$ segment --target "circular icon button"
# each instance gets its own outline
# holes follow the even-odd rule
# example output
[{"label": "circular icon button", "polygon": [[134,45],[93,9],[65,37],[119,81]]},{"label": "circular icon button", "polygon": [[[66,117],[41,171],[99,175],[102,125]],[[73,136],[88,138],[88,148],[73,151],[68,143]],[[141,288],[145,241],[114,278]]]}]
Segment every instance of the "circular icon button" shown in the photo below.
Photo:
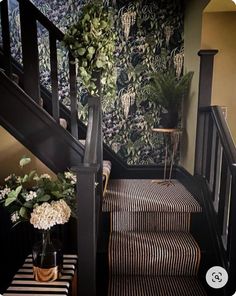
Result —
[{"label": "circular icon button", "polygon": [[228,274],[226,270],[220,266],[214,266],[207,271],[206,276],[206,281],[209,286],[216,289],[219,289],[225,286],[228,280]]}]

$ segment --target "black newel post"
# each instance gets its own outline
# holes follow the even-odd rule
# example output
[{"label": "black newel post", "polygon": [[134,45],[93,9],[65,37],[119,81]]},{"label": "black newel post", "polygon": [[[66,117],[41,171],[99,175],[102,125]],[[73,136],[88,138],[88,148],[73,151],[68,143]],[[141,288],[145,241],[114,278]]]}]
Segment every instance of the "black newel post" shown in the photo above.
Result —
[{"label": "black newel post", "polygon": [[204,136],[204,127],[205,115],[199,111],[200,109],[211,105],[212,81],[213,76],[213,72],[214,56],[217,54],[218,50],[200,50],[198,54],[200,57],[200,66],[199,89],[198,107],[197,120],[197,130],[196,139],[195,162],[195,166],[194,173],[200,175],[202,174],[203,170],[203,158]]},{"label": "black newel post", "polygon": [[78,236],[77,234],[78,242],[77,241],[78,249],[78,295],[83,296],[88,295],[92,296],[96,296],[96,256],[97,250],[96,227],[96,203],[95,184],[97,169],[97,165],[85,164],[81,166],[74,169],[77,173],[77,217],[77,228]]},{"label": "black newel post", "polygon": [[103,143],[102,122],[102,115],[101,94],[101,73],[100,71],[96,71],[92,74],[96,80],[95,81],[96,86],[98,90],[98,98],[99,102],[98,106],[99,120],[98,126],[99,126],[98,130],[97,143],[97,162],[99,166],[99,168],[97,174],[97,184],[98,182],[97,191],[97,233],[98,245],[98,249],[100,249],[102,242],[102,206],[103,184],[102,174],[103,166]]}]

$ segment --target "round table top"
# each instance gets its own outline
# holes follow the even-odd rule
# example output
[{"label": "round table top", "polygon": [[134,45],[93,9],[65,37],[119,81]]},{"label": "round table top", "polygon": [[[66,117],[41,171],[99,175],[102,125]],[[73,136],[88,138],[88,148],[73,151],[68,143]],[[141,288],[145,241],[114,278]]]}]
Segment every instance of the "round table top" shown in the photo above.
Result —
[{"label": "round table top", "polygon": [[152,131],[155,132],[170,133],[181,133],[182,131],[182,129],[178,128],[152,128]]}]

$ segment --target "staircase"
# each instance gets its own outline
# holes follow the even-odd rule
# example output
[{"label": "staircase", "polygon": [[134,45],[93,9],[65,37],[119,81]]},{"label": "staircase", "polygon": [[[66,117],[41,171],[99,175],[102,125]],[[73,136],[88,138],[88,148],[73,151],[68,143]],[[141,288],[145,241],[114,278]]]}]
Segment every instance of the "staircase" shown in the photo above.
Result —
[{"label": "staircase", "polygon": [[[204,203],[200,205],[189,191],[178,180],[173,180],[174,185],[166,186],[151,182],[151,178],[161,176],[162,168],[137,166],[131,167],[125,164],[105,145],[103,151],[100,108],[95,100],[91,99],[91,114],[97,114],[95,118],[91,116],[92,127],[88,129],[77,119],[76,76],[73,58],[69,55],[70,75],[70,111],[62,106],[58,99],[57,55],[56,44],[63,39],[63,34],[28,0],[18,0],[21,17],[23,67],[15,64],[11,56],[8,14],[8,0],[2,0],[0,4],[3,46],[0,50],[0,64],[4,71],[0,71],[0,91],[1,95],[0,124],[14,136],[55,172],[63,171],[73,166],[77,166],[78,184],[78,208],[80,220],[78,224],[78,261],[79,295],[137,296],[202,296],[207,295],[198,279],[202,254],[190,227],[194,217],[201,215],[202,208],[207,216],[206,224],[212,237],[205,236],[207,242],[212,242],[214,236],[214,251],[208,249],[207,255],[215,253],[220,261],[213,260],[201,270],[203,276],[208,268],[217,264],[226,267],[230,276],[229,294],[220,289],[218,296],[228,296],[233,294],[235,290],[236,258],[235,254],[236,244],[234,224],[236,225],[236,204],[235,200],[236,184],[236,151],[224,120],[219,110],[201,110],[199,129],[201,133],[198,143],[197,173],[200,183],[194,178],[195,184],[200,184],[200,190],[204,191]],[[109,276],[108,293],[98,293],[96,289],[96,261],[98,236],[101,232],[100,226],[102,187],[101,165],[103,152],[104,158],[112,161],[112,178],[102,204],[103,213],[109,215],[110,221],[108,254]],[[48,92],[40,86],[38,49],[37,44],[37,21],[49,32],[50,47],[52,94]],[[14,238],[15,244],[6,245],[5,251],[11,252],[10,246],[17,245],[17,251],[22,248],[23,242],[28,243],[27,239],[22,242],[22,231],[19,236]],[[2,252],[0,274],[2,279],[8,271],[2,268],[2,262],[8,257]],[[60,117],[66,118],[67,131],[59,125]],[[20,86],[12,81],[15,73],[19,76]],[[77,139],[87,137],[85,146]],[[6,228],[4,222],[0,224],[5,236]],[[198,226],[198,233],[203,231],[201,222]],[[45,110],[40,106],[42,97]],[[95,180],[99,184],[95,189]]]},{"label": "staircase", "polygon": [[110,234],[108,251],[109,269],[109,282],[108,295],[117,296],[129,295],[130,296],[151,296],[155,295],[168,296],[202,296],[206,295],[197,277],[201,258],[201,252],[197,243],[190,232],[191,213],[201,213],[201,207],[191,194],[186,189],[182,184],[175,180],[173,181],[173,185],[165,186],[155,183],[148,179],[143,180],[133,179],[115,179],[110,181],[107,193],[103,202],[103,211],[110,213]]}]

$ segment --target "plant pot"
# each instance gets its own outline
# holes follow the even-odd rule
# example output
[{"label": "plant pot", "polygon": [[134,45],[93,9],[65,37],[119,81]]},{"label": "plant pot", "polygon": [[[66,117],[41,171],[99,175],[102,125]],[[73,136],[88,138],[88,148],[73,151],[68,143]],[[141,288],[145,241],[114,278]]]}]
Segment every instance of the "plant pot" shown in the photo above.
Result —
[{"label": "plant pot", "polygon": [[176,128],[178,125],[178,111],[169,110],[166,112],[161,112],[160,117],[160,127],[165,128]]},{"label": "plant pot", "polygon": [[33,270],[34,276],[36,281],[47,282],[56,280],[60,278],[63,264],[63,256],[61,244],[59,240],[51,239],[51,230],[42,230],[42,239],[34,245],[32,250],[33,262]]}]

